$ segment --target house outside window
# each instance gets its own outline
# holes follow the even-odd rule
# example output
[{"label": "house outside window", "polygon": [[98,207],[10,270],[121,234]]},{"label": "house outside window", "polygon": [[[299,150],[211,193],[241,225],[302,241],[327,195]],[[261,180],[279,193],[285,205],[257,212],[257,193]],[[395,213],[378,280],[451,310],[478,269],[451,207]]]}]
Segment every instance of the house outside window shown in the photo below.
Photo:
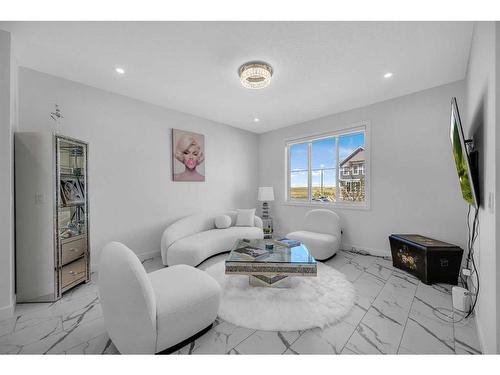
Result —
[{"label": "house outside window", "polygon": [[359,146],[349,155],[341,161],[340,165],[351,172],[347,175],[342,175],[339,183],[341,196],[343,201],[349,201],[356,202],[365,200],[365,186],[366,184],[364,174],[358,173],[362,169],[364,172],[366,159],[365,150],[364,146]]},{"label": "house outside window", "polygon": [[368,208],[367,192],[368,188],[366,177],[368,154],[366,150],[367,129],[365,123],[363,126],[343,131],[303,138],[296,140],[291,140],[286,143],[287,169],[287,202],[297,204],[311,204],[341,206],[348,206]]}]

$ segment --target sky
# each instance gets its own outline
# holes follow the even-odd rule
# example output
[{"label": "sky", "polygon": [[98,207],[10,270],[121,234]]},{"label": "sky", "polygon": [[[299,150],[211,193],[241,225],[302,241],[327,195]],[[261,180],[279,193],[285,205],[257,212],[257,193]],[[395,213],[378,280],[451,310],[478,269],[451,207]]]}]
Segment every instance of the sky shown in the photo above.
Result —
[{"label": "sky", "polygon": [[[364,133],[356,133],[342,136],[338,138],[335,137],[318,140],[312,143],[311,157],[312,171],[312,186],[321,186],[321,175],[323,172],[323,186],[336,186],[336,171],[327,168],[336,168],[336,142],[339,141],[339,158],[342,160],[354,151],[358,146],[364,146]],[[291,180],[291,187],[307,187],[307,167],[308,163],[307,156],[307,143],[302,143],[290,146]]]}]

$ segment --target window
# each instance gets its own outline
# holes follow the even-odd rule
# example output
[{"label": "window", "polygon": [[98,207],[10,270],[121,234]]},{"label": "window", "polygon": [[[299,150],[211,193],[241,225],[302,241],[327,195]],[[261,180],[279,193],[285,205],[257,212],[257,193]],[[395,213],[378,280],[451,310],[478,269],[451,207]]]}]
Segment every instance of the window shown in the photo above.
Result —
[{"label": "window", "polygon": [[308,181],[309,157],[308,146],[305,142],[300,144],[295,144],[290,146],[289,150],[291,156],[290,161],[290,183],[293,189],[290,189],[290,193],[289,197],[294,200],[308,200],[309,193],[308,190]]},{"label": "window", "polygon": [[367,185],[365,180],[366,162],[366,148],[365,144],[366,132],[366,126],[355,129],[314,137],[291,141],[286,144],[287,156],[287,200],[291,202],[323,204],[345,204],[361,206],[366,206],[366,195]]}]

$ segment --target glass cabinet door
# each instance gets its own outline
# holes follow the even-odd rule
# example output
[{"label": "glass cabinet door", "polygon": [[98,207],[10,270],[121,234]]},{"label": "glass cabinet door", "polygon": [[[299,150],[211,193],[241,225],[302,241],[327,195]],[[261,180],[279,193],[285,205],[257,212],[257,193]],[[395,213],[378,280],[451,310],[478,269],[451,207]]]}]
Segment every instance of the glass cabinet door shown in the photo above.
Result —
[{"label": "glass cabinet door", "polygon": [[58,282],[60,294],[65,291],[80,283],[89,279],[88,225],[87,169],[87,144],[64,137],[56,136],[56,151],[57,177],[56,181],[57,197],[57,222],[57,259],[56,263],[59,268],[59,278]]}]

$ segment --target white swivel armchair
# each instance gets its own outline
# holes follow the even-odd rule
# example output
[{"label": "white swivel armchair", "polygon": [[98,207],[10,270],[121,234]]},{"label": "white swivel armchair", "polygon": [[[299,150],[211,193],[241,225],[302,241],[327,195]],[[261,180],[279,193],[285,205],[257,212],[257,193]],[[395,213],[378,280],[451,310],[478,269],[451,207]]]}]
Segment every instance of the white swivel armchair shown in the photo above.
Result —
[{"label": "white swivel armchair", "polygon": [[120,353],[137,354],[154,354],[173,347],[209,327],[216,319],[220,301],[220,288],[217,282],[205,272],[186,265],[178,265],[166,268],[147,274],[136,255],[126,246],[117,242],[112,242],[104,247],[100,258],[98,285],[105,326],[111,339]]},{"label": "white swivel armchair", "polygon": [[310,211],[305,215],[304,226],[304,230],[289,233],[285,236],[290,239],[298,240],[304,243],[312,255],[318,260],[324,260],[329,258],[336,254],[340,246],[341,238],[340,218],[335,212],[325,209],[315,209]]}]

